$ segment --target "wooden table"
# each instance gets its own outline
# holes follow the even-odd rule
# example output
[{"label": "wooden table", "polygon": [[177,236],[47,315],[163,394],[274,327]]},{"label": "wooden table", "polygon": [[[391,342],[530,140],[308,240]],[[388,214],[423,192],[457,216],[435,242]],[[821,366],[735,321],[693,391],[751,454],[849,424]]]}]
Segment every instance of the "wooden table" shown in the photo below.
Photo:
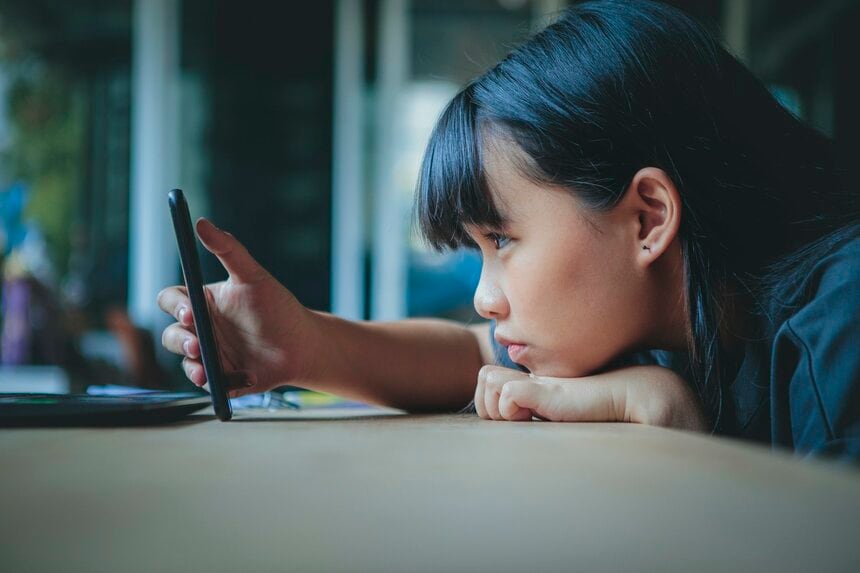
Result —
[{"label": "wooden table", "polygon": [[637,425],[491,422],[472,415],[403,416],[381,411],[365,417],[343,418],[351,412],[248,413],[225,425],[204,414],[171,426],[116,429],[0,429],[0,571],[512,571],[860,571],[860,471],[818,462],[806,462],[740,442]]}]

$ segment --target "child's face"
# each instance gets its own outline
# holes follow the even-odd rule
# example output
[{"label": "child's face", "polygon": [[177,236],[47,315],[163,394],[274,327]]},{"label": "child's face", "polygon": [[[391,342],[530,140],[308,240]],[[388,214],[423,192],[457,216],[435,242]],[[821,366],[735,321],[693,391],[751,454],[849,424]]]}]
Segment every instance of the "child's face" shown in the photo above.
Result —
[{"label": "child's face", "polygon": [[[624,353],[638,349],[655,347],[654,332],[668,327],[666,299],[680,300],[676,293],[668,292],[681,286],[654,277],[655,267],[643,264],[641,226],[635,210],[624,206],[625,199],[610,212],[599,214],[585,210],[568,190],[542,187],[519,175],[500,145],[489,145],[485,157],[485,168],[496,207],[511,222],[503,229],[468,228],[469,233],[479,246],[483,256],[482,275],[474,297],[475,308],[482,317],[497,320],[496,336],[504,344],[521,343],[508,348],[512,359],[538,375],[568,377],[588,375]],[[501,235],[486,237],[486,233]]]}]

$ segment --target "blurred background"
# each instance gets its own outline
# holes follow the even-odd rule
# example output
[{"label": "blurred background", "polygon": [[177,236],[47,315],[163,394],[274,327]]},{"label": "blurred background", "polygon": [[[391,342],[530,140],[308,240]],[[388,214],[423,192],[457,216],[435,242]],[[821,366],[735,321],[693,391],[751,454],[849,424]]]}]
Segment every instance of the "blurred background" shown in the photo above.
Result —
[{"label": "blurred background", "polygon": [[[354,319],[397,319],[414,315],[474,320],[471,302],[481,263],[473,252],[431,253],[417,236],[411,217],[412,195],[423,148],[436,117],[454,92],[556,16],[569,2],[560,0],[318,0],[311,2],[204,0],[0,0],[0,271],[2,275],[2,317],[0,321],[0,391],[79,391],[95,383],[172,389],[184,386],[178,359],[160,350],[160,330],[171,321],[154,304],[157,291],[182,280],[165,195],[174,186],[186,190],[194,217],[207,216],[242,239],[253,255],[308,306]],[[786,107],[834,139],[843,162],[860,159],[860,116],[856,55],[860,53],[860,0],[692,0],[671,2],[699,18],[767,84]],[[225,278],[216,260],[204,254],[204,276],[209,282]]]}]

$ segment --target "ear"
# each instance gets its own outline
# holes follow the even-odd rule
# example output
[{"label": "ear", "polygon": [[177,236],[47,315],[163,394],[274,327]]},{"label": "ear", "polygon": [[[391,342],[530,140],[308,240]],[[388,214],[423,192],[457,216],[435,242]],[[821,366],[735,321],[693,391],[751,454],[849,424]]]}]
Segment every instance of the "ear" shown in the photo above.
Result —
[{"label": "ear", "polygon": [[680,196],[675,185],[669,176],[660,168],[648,167],[640,170],[635,174],[622,200],[633,227],[633,243],[632,248],[636,250],[635,259],[644,266],[649,266],[658,259],[669,247],[677,235],[680,227],[682,208]]}]

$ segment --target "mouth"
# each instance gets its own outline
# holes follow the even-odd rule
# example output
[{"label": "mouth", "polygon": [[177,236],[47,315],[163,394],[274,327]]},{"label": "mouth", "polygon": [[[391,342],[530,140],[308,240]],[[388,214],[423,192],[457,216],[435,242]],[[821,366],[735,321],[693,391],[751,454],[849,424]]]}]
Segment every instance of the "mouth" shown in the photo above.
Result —
[{"label": "mouth", "polygon": [[508,354],[511,360],[516,363],[523,363],[523,355],[527,349],[527,345],[517,344],[512,344],[507,347]]},{"label": "mouth", "polygon": [[496,333],[494,336],[495,340],[501,345],[505,347],[511,360],[516,363],[521,363],[522,358],[528,347],[528,345],[522,342],[510,340]]}]

